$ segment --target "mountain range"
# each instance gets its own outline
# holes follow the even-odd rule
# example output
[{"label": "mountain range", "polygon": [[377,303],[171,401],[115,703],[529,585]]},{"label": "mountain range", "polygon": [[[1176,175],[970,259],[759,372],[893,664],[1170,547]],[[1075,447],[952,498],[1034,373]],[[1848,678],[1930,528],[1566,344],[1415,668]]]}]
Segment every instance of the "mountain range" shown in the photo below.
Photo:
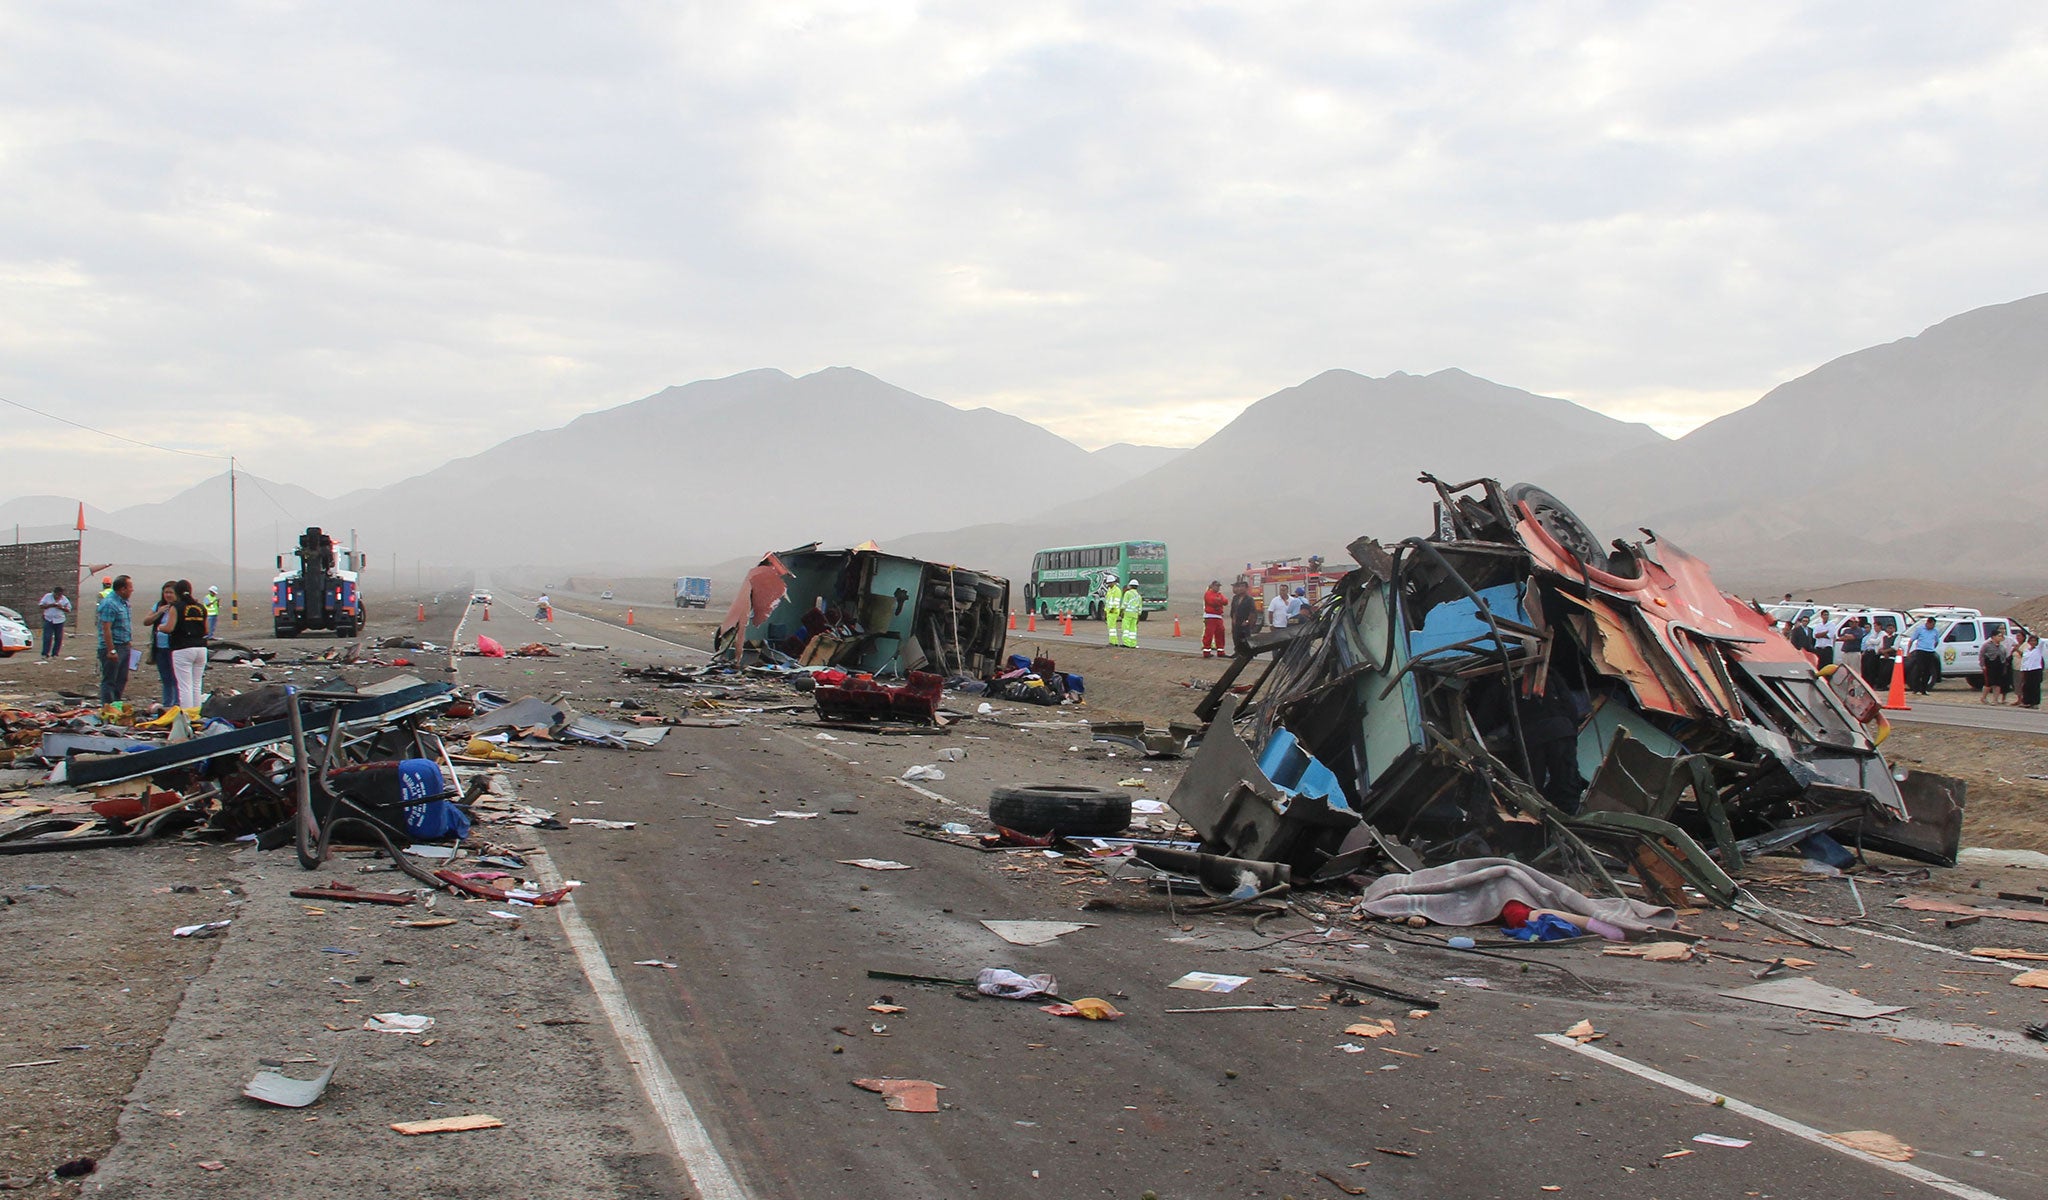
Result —
[{"label": "mountain range", "polygon": [[[1021,576],[1035,549],[1136,536],[1168,541],[1179,579],[1228,574],[1259,558],[1321,553],[1334,558],[1359,533],[1391,538],[1427,531],[1431,493],[1415,481],[1426,470],[1454,483],[1482,475],[1546,486],[1607,537],[1649,527],[1707,557],[1724,575],[1797,588],[1860,575],[2034,583],[2047,574],[2030,552],[2048,481],[2037,464],[2048,433],[2048,294],[1965,312],[1911,337],[1842,356],[1679,438],[1455,370],[1373,377],[1336,369],[1262,398],[1192,450],[1120,445],[1089,452],[1025,420],[989,409],[960,409],[843,366],[797,377],[770,368],[688,384],[508,440],[410,479],[332,499],[244,473],[240,492],[243,563],[263,566],[307,524],[358,530],[373,559],[654,574],[749,560],[765,548],[878,539],[889,549]],[[224,475],[160,503],[102,512],[88,506],[88,556],[132,565],[226,560]],[[0,505],[0,525],[22,524],[24,537],[70,536],[76,500],[30,496]]]}]

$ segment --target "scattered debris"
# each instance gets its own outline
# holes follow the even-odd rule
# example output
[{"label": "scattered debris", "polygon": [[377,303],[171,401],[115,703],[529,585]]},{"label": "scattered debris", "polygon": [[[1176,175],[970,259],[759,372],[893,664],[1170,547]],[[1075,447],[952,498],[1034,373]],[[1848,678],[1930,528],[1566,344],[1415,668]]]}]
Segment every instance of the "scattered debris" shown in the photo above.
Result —
[{"label": "scattered debris", "polygon": [[849,865],[876,871],[894,871],[915,869],[913,865],[890,860],[870,858],[862,858],[846,860],[835,860],[844,865]]},{"label": "scattered debris", "polygon": [[1702,1133],[1694,1136],[1691,1140],[1696,1143],[1728,1148],[1747,1148],[1753,1143],[1749,1140],[1708,1133]]},{"label": "scattered debris", "polygon": [[472,1114],[459,1116],[410,1122],[393,1123],[389,1127],[404,1136],[418,1136],[501,1128],[506,1123],[495,1116],[485,1114]]},{"label": "scattered debris", "polygon": [[1193,971],[1170,982],[1167,986],[1174,989],[1226,994],[1234,991],[1249,981],[1248,977]]},{"label": "scattered debris", "polygon": [[939,1109],[937,1094],[943,1086],[927,1080],[903,1079],[857,1079],[852,1081],[853,1085],[864,1090],[881,1094],[884,1098],[885,1107],[892,1111],[911,1113],[937,1113]]},{"label": "scattered debris", "polygon": [[1819,1012],[1851,1019],[1869,1019],[1905,1011],[1908,1006],[1891,1006],[1879,1005],[1856,995],[1805,977],[1771,981],[1719,992],[1721,996],[1792,1009]]},{"label": "scattered debris", "polygon": [[1013,945],[1032,946],[1047,944],[1062,936],[1082,929],[1098,927],[1093,924],[1061,921],[1012,920],[982,920],[981,924],[1003,940]]},{"label": "scattered debris", "polygon": [[[1002,968],[989,968],[981,970],[972,982],[977,991],[982,994],[1016,1000],[1026,1000],[1042,997],[1059,1000],[1057,979],[1051,974],[1024,975]],[[933,980],[942,983],[956,982],[947,980]]]},{"label": "scattered debris", "polygon": [[1605,1033],[1596,1030],[1590,1019],[1583,1019],[1564,1031],[1563,1035],[1572,1039],[1581,1045],[1605,1038]]},{"label": "scattered debris", "polygon": [[436,1023],[435,1017],[389,1012],[372,1015],[362,1027],[367,1030],[407,1035],[420,1034],[433,1030]]},{"label": "scattered debris", "polygon": [[1084,997],[1072,1001],[1041,1006],[1041,1011],[1063,1017],[1076,1017],[1089,1020],[1110,1021],[1121,1019],[1125,1014],[1103,999],[1095,997]]},{"label": "scattered debris", "polygon": [[179,927],[173,930],[172,936],[179,938],[201,939],[215,936],[230,926],[231,920],[221,920],[212,922],[200,923]]},{"label": "scattered debris", "polygon": [[1880,1131],[1860,1130],[1826,1135],[1832,1140],[1857,1151],[1890,1162],[1907,1162],[1915,1157],[1916,1150],[1892,1135]]},{"label": "scattered debris", "polygon": [[270,1070],[258,1072],[243,1088],[243,1096],[276,1106],[290,1108],[305,1108],[318,1101],[324,1094],[336,1071],[338,1063],[329,1066],[312,1079],[306,1080],[292,1078]]}]

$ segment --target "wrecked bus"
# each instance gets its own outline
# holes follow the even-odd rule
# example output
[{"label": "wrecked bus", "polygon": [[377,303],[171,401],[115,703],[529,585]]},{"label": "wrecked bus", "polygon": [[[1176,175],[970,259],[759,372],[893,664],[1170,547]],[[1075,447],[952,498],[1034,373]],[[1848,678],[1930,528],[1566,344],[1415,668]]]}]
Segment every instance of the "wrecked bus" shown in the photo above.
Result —
[{"label": "wrecked bus", "polygon": [[849,549],[826,550],[815,544],[767,555],[748,574],[717,635],[716,650],[760,661],[809,666],[830,666],[882,676],[907,677],[911,672],[982,677],[998,669],[1005,651],[1009,581],[1001,576],[885,553],[871,543]]},{"label": "wrecked bus", "polygon": [[[1479,480],[1453,486],[1424,474],[1437,496],[1435,533],[1385,547],[1369,537],[1351,543],[1355,567],[1291,637],[1249,647],[1196,712],[1212,725],[1171,803],[1216,854],[1288,864],[1298,877],[1330,879],[1365,870],[1413,870],[1470,858],[1503,857],[1587,881],[1589,893],[1634,894],[1681,906],[1693,892],[1718,905],[1744,907],[1747,898],[1733,877],[1750,857],[1797,846],[1813,857],[1847,858],[1849,845],[1952,866],[1959,850],[1963,784],[1928,772],[1894,773],[1877,748],[1889,731],[1879,703],[1852,670],[1819,671],[1758,610],[1716,588],[1704,563],[1657,535],[1605,548],[1584,522],[1543,489]],[[1259,650],[1280,649],[1241,701],[1232,690]]]}]

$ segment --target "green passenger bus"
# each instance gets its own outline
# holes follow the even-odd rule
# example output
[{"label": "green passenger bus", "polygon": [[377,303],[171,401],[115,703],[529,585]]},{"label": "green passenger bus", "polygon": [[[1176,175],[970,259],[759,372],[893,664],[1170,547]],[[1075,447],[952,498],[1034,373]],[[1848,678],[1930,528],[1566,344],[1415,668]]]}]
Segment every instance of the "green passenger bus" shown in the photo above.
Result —
[{"label": "green passenger bus", "polygon": [[1143,603],[1139,619],[1167,607],[1168,580],[1168,555],[1165,543],[1157,541],[1131,541],[1116,543],[1046,549],[1035,554],[1025,594],[1026,607],[1043,616],[1070,614],[1081,619],[1100,619],[1103,614],[1107,574],[1113,572],[1120,582],[1136,578]]}]

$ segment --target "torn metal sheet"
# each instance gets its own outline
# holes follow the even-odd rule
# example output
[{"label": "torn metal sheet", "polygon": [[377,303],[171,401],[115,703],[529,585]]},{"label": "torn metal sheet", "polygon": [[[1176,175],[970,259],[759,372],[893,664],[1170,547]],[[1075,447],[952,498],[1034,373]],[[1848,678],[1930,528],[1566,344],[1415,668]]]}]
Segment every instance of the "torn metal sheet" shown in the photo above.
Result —
[{"label": "torn metal sheet", "polygon": [[1798,1010],[1819,1012],[1851,1019],[1869,1019],[1905,1011],[1908,1006],[1891,1006],[1881,1005],[1843,990],[1806,978],[1795,978],[1771,981],[1719,992],[1724,997]]},{"label": "torn metal sheet", "polygon": [[1252,665],[1240,657],[1197,711],[1214,720],[1172,800],[1212,854],[1287,863],[1305,879],[1503,856],[1580,882],[1589,894],[1617,894],[1621,875],[1671,904],[1753,905],[1734,877],[1750,854],[1779,852],[1828,828],[1853,844],[1947,865],[1956,856],[1964,794],[1956,781],[1909,777],[1903,789],[1877,748],[1888,729],[1870,691],[1838,672],[1826,678],[1757,609],[1718,589],[1704,563],[1653,533],[1605,546],[1577,516],[1543,489],[1482,479],[1454,485],[1423,475],[1437,497],[1434,532],[1373,551],[1273,647],[1278,654],[1247,688],[1239,682]]}]

